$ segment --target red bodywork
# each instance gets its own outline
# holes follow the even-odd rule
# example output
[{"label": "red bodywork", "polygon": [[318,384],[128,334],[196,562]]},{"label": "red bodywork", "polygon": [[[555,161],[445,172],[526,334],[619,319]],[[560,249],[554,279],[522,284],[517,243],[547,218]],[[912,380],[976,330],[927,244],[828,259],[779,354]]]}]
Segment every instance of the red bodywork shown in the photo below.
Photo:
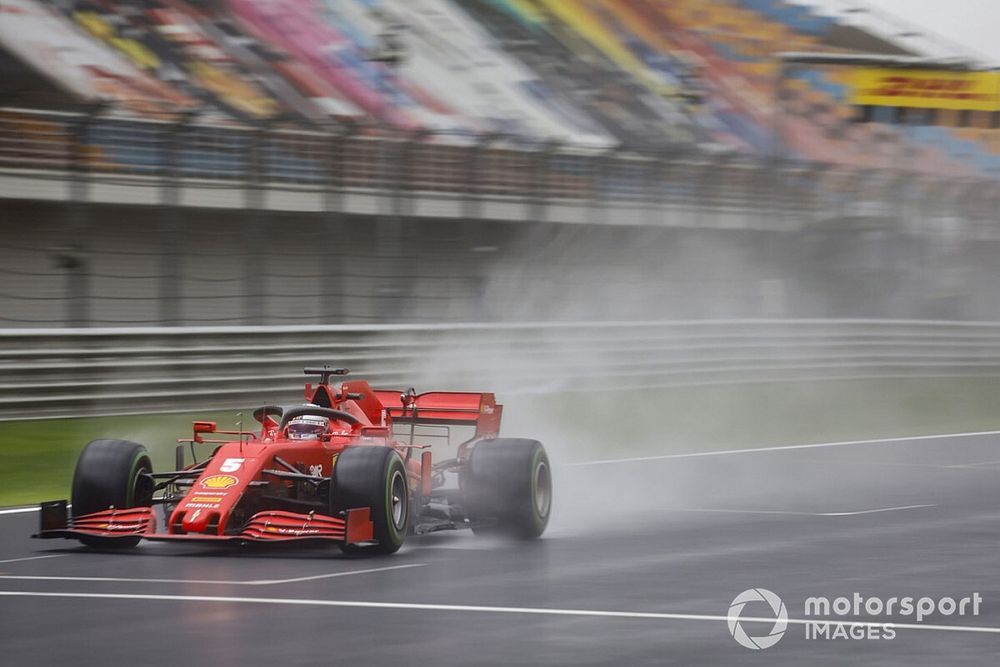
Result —
[{"label": "red bodywork", "polygon": [[[217,446],[209,460],[186,467],[175,480],[167,473],[154,475],[169,498],[161,501],[170,512],[165,525],[158,530],[153,506],[107,510],[69,519],[64,501],[43,504],[42,529],[37,537],[90,537],[108,540],[139,537],[154,540],[221,542],[331,540],[346,544],[363,543],[374,539],[369,507],[352,508],[335,517],[317,501],[315,509],[303,510],[298,506],[310,503],[309,494],[323,483],[330,484],[336,459],[345,447],[372,446],[397,448],[406,466],[411,494],[429,495],[432,462],[429,450],[416,457],[409,452],[416,447],[393,438],[393,422],[476,426],[474,439],[497,437],[503,408],[490,393],[434,392],[420,394],[373,390],[366,381],[348,381],[335,388],[328,384],[306,385],[306,398],[312,405],[348,413],[354,420],[331,418],[330,429],[320,440],[290,440],[278,419],[282,408],[263,408],[254,412],[261,429],[255,432],[219,431],[212,422],[194,422],[194,437],[177,441],[193,448],[197,442]],[[208,439],[206,434],[225,435],[231,439]]]}]

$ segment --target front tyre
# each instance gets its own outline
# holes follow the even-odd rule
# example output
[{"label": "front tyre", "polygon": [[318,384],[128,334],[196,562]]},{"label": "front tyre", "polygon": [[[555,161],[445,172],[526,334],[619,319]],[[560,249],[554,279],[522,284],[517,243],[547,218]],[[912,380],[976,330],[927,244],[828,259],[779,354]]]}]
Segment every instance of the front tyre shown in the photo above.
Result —
[{"label": "front tyre", "polygon": [[399,454],[393,448],[380,446],[355,446],[344,449],[337,458],[331,481],[330,501],[332,513],[355,508],[370,507],[376,543],[371,545],[342,545],[344,553],[387,554],[396,552],[404,542],[410,520],[410,496],[405,466]]},{"label": "front tyre", "polygon": [[[152,465],[146,448],[138,443],[122,440],[94,440],[85,447],[78,460],[74,473],[71,497],[73,518],[112,508],[120,509],[151,506],[154,488],[153,480],[146,473],[152,473]],[[106,539],[95,537],[79,539],[87,546],[116,547],[133,547],[140,541],[140,537]]]},{"label": "front tyre", "polygon": [[537,538],[545,531],[551,511],[552,495],[551,467],[544,447],[535,439],[487,439],[476,443],[470,458],[464,483],[467,513],[473,531],[478,534],[497,534],[524,539]]}]

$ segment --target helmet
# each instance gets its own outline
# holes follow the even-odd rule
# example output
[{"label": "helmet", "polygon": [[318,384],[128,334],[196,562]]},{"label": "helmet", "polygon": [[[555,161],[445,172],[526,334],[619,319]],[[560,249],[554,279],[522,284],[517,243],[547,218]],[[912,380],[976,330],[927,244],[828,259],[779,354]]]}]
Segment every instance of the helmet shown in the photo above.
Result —
[{"label": "helmet", "polygon": [[288,436],[291,439],[301,440],[310,439],[318,439],[328,431],[330,421],[327,417],[310,415],[303,415],[294,418],[290,421],[287,428]]}]

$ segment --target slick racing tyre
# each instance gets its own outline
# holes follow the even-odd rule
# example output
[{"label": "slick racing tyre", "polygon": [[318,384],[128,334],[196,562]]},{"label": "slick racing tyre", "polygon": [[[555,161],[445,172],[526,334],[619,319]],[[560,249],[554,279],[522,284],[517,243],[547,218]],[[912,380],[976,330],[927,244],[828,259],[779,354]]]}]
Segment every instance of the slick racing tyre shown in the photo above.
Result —
[{"label": "slick racing tyre", "polygon": [[370,507],[376,544],[366,545],[342,545],[344,553],[384,554],[394,553],[401,547],[405,539],[410,521],[410,504],[409,487],[404,463],[397,452],[390,447],[374,446],[355,446],[344,449],[338,457],[332,474],[330,496],[331,509],[332,513],[355,508]]},{"label": "slick racing tyre", "polygon": [[[118,509],[151,506],[154,488],[153,480],[143,473],[152,473],[152,465],[145,446],[132,442],[123,440],[94,440],[85,447],[78,460],[74,473],[71,497],[73,518],[114,507]],[[133,547],[140,541],[139,537],[96,538],[79,538],[86,546],[115,547]]]},{"label": "slick racing tyre", "polygon": [[544,448],[538,441],[526,439],[492,439],[478,442],[472,452],[463,485],[468,519],[475,534],[495,534],[523,539],[537,538],[545,531],[551,510],[552,494],[551,468]]}]

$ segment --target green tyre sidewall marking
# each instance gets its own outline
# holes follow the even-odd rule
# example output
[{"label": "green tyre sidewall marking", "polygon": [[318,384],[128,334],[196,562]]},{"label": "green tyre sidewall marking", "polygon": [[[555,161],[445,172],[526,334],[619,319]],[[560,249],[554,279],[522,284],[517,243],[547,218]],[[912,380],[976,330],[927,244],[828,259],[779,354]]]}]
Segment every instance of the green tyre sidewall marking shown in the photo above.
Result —
[{"label": "green tyre sidewall marking", "polygon": [[126,507],[130,508],[135,506],[135,493],[138,480],[138,474],[144,459],[149,460],[145,451],[137,451],[132,463],[127,479],[126,500]]},{"label": "green tyre sidewall marking", "polygon": [[[408,521],[409,507],[409,499],[405,494],[408,494],[408,485],[405,470],[398,455],[394,453],[389,459],[385,477],[385,499],[384,512],[387,524],[387,534],[394,543],[401,543],[404,539]],[[393,518],[392,489],[396,469],[403,475],[405,512],[403,516],[404,524],[401,531],[396,526]]]},{"label": "green tyre sidewall marking", "polygon": [[550,476],[549,487],[549,496],[547,511],[545,515],[540,514],[537,501],[538,485],[538,477],[537,473],[540,466],[543,462],[547,464],[547,459],[543,448],[539,446],[535,450],[530,468],[530,495],[529,499],[532,518],[536,526],[540,528],[547,523],[548,516],[551,514],[551,471],[547,472]]},{"label": "green tyre sidewall marking", "polygon": [[[74,516],[105,510],[109,508],[126,509],[150,503],[154,486],[141,477],[142,470],[152,470],[152,464],[146,449],[138,443],[120,440],[97,440],[89,443],[82,454],[74,474],[73,500],[74,504]],[[79,540],[87,546],[114,549],[134,547],[140,540],[139,536],[110,538],[81,536]]]},{"label": "green tyre sidewall marking", "polygon": [[538,491],[537,487],[538,477],[537,473],[541,457],[541,450],[537,448],[533,456],[530,470],[531,490],[530,499],[533,518],[538,522],[543,519],[538,510],[537,495]]}]

